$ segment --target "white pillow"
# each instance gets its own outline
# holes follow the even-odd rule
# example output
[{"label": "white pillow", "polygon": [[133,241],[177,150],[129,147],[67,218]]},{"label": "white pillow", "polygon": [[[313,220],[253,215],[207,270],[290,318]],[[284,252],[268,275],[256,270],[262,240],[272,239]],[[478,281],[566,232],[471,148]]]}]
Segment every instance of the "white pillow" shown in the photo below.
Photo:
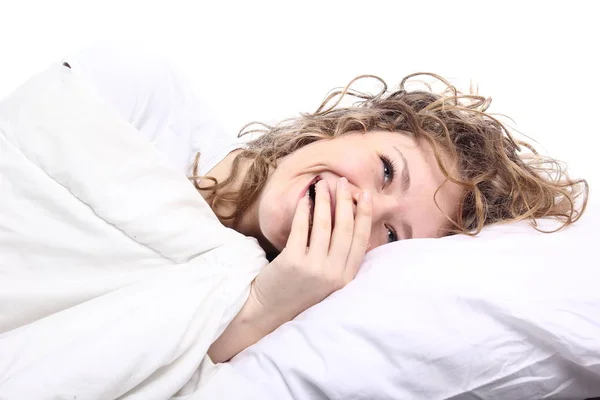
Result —
[{"label": "white pillow", "polygon": [[[540,234],[524,223],[491,227],[475,238],[463,236],[407,241],[381,247],[368,254],[358,278],[347,287],[280,328],[218,369],[213,385],[220,385],[213,398],[225,398],[239,385],[235,390],[266,399],[539,399],[581,399],[600,395],[600,274],[597,203],[576,225],[555,234]],[[542,227],[552,227],[551,223],[543,220]]]}]

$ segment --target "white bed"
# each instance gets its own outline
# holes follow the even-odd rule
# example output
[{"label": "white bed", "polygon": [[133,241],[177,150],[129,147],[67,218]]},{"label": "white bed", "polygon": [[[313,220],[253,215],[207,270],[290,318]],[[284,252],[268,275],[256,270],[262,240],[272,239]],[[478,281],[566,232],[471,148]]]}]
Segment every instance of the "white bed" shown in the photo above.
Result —
[{"label": "white bed", "polygon": [[206,349],[242,305],[250,282],[266,260],[254,241],[222,227],[180,171],[171,168],[149,142],[71,76],[68,69],[55,67],[46,72],[57,79],[32,81],[0,106],[0,209],[0,333],[0,399],[47,398],[109,399],[113,398],[266,399],[578,399],[600,395],[600,311],[598,245],[598,204],[592,196],[588,212],[578,224],[553,235],[540,234],[524,224],[489,227],[480,236],[406,241],[379,248],[368,254],[357,280],[226,363],[214,366],[205,355]]}]

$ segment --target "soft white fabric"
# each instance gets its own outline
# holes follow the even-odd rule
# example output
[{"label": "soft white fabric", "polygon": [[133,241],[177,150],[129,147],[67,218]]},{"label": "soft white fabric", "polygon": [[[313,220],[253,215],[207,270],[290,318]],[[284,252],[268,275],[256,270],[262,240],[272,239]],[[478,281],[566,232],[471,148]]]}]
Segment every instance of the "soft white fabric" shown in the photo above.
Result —
[{"label": "soft white fabric", "polygon": [[256,241],[223,227],[180,170],[172,166],[150,143],[72,71],[58,64],[28,82],[0,104],[0,291],[0,399],[112,399],[116,398],[165,399],[176,393],[198,370],[208,347],[240,309],[248,295],[249,284],[267,260]]},{"label": "soft white fabric", "polygon": [[[368,255],[356,281],[287,324],[228,363],[215,366],[203,353],[241,307],[250,281],[265,262],[257,243],[222,227],[182,174],[195,151],[202,150],[204,173],[227,152],[229,140],[207,114],[198,113],[166,64],[150,55],[142,68],[143,55],[103,46],[66,59],[74,71],[57,66],[38,77],[0,104],[0,388],[0,399],[74,398],[87,399],[117,398],[164,399],[176,394],[180,399],[542,399],[579,399],[600,395],[600,302],[598,294],[597,202],[579,224],[554,235],[537,234],[524,224],[488,228],[477,238],[460,237],[408,241],[376,249]],[[150,138],[158,152],[142,136]]]},{"label": "soft white fabric", "polygon": [[78,76],[91,86],[125,119],[134,127],[148,138],[161,153],[164,158],[176,168],[187,174],[196,154],[200,151],[199,174],[204,175],[230,152],[242,146],[244,141],[225,131],[212,111],[207,99],[195,93],[184,81],[175,67],[165,59],[150,51],[146,51],[132,45],[104,42],[90,46],[75,54],[65,57],[63,61],[67,63]]},{"label": "soft white fabric", "polygon": [[[491,227],[475,238],[460,236],[438,239],[414,240],[381,247],[369,253],[357,278],[350,285],[280,328],[224,365],[219,365],[204,390],[190,399],[349,399],[446,399],[465,400],[579,399],[600,396],[600,255],[598,244],[598,206],[595,202],[579,223],[559,233],[549,234],[538,233],[525,223]],[[547,220],[541,226],[553,226]]]}]

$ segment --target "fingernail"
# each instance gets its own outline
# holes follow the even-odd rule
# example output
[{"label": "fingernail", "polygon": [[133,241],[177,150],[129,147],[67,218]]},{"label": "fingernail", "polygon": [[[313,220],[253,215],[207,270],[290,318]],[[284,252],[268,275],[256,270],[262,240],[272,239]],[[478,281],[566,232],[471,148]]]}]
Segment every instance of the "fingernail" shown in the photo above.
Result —
[{"label": "fingernail", "polygon": [[370,202],[371,200],[371,194],[368,190],[364,190],[362,193],[362,197],[364,201]]}]

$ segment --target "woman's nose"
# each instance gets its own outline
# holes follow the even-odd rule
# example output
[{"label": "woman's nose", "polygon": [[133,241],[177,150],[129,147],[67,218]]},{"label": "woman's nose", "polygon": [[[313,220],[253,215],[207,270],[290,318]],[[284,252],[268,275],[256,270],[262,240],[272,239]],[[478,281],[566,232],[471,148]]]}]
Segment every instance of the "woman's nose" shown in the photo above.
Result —
[{"label": "woman's nose", "polygon": [[[390,215],[396,215],[405,213],[407,206],[405,201],[397,197],[397,195],[385,194],[371,191],[372,199],[372,210],[373,224],[379,223],[383,219],[390,218]],[[351,193],[353,201],[353,213],[356,218],[357,207],[362,191],[355,187],[351,186]]]},{"label": "woman's nose", "polygon": [[407,206],[406,201],[405,201],[396,195],[377,193],[372,195],[373,211],[373,223],[380,223],[381,220],[389,219],[393,216],[401,215],[405,214]]}]

